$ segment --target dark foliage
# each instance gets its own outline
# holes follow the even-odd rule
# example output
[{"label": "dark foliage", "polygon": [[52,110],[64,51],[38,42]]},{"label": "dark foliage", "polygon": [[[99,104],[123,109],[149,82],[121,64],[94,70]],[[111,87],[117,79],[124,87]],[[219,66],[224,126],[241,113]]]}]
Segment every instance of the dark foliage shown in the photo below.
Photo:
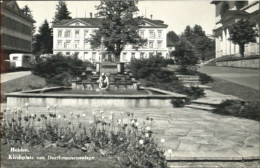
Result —
[{"label": "dark foliage", "polygon": [[38,75],[45,78],[48,84],[63,85],[70,85],[70,81],[78,75],[80,75],[81,72],[85,70],[87,66],[94,66],[89,62],[84,62],[76,57],[70,56],[65,56],[61,55],[57,54],[59,55],[53,55],[53,56],[42,59],[39,60],[34,66],[32,72],[36,75]]},{"label": "dark foliage", "polygon": [[226,100],[217,106],[215,110],[213,110],[214,113],[218,113],[219,114],[235,116],[240,117],[252,119],[260,121],[260,102],[258,101],[249,101],[233,100]]},{"label": "dark foliage", "polygon": [[185,100],[181,99],[172,99],[171,102],[173,106],[173,107],[180,108],[180,107],[184,107],[185,103],[186,105]]},{"label": "dark foliage", "polygon": [[203,89],[190,87],[192,88],[190,88],[184,87],[178,79],[173,72],[166,70],[166,67],[169,61],[160,56],[152,56],[148,59],[147,59],[139,60],[141,59],[132,60],[129,66],[129,68],[134,74],[139,81],[141,81],[142,85],[149,87],[153,87],[178,93],[188,95],[191,99],[195,99],[200,97],[204,95]]}]

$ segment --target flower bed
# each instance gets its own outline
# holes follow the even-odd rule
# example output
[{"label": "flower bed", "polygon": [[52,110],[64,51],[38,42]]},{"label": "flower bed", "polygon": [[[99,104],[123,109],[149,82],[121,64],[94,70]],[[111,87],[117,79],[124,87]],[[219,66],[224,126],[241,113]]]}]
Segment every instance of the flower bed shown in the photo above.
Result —
[{"label": "flower bed", "polygon": [[[164,151],[159,148],[153,137],[153,133],[152,129],[154,120],[148,117],[142,121],[134,117],[134,113],[126,113],[122,112],[117,117],[114,113],[106,114],[102,111],[93,110],[91,120],[88,122],[86,114],[75,114],[71,112],[66,115],[57,115],[56,110],[57,106],[47,107],[47,112],[34,114],[30,111],[30,105],[26,102],[26,111],[24,112],[19,108],[8,108],[4,109],[3,130],[3,136],[2,141],[4,145],[9,144],[37,146],[41,146],[45,148],[49,146],[53,147],[70,148],[76,148],[84,152],[95,152],[99,153],[103,156],[116,156],[118,164],[122,167],[166,167],[166,160],[164,155]],[[165,140],[161,138],[161,143],[163,144]]]}]

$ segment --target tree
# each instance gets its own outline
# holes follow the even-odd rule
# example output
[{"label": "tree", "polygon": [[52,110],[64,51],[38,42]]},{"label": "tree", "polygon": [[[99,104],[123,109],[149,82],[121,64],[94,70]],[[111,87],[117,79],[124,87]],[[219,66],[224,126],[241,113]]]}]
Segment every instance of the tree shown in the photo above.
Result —
[{"label": "tree", "polygon": [[126,45],[133,45],[136,49],[146,43],[146,40],[140,37],[138,31],[140,26],[144,24],[142,17],[133,17],[136,12],[139,11],[137,7],[137,1],[120,1],[107,0],[105,1],[101,1],[100,5],[96,8],[98,12],[96,16],[102,18],[101,24],[99,28],[94,35],[91,36],[90,43],[92,48],[96,48],[100,47],[101,43],[101,36],[104,40],[104,45],[107,51],[113,53],[115,57],[116,61],[119,61],[121,52]]},{"label": "tree", "polygon": [[179,40],[179,36],[173,31],[169,31],[167,34],[167,40],[169,40],[174,43],[178,42]]},{"label": "tree", "polygon": [[34,51],[33,52],[37,55],[39,55],[43,53],[52,53],[53,43],[52,30],[49,26],[49,24],[47,20],[45,19],[43,23],[39,28],[39,32],[35,37]]},{"label": "tree", "polygon": [[71,14],[68,10],[66,2],[65,2],[61,0],[59,0],[58,5],[57,3],[56,8],[55,17],[53,19],[52,23],[55,23],[63,19],[71,19],[70,14]]},{"label": "tree", "polygon": [[180,65],[183,70],[185,70],[189,67],[195,66],[194,65],[198,62],[198,58],[196,53],[196,49],[194,45],[188,40],[184,38],[181,38],[178,44],[176,45],[175,50],[172,54],[174,55],[176,63]]},{"label": "tree", "polygon": [[233,42],[234,43],[239,45],[239,51],[242,57],[244,56],[244,46],[250,42],[256,42],[256,37],[258,36],[257,32],[254,27],[255,27],[255,24],[249,21],[250,20],[245,20],[241,19],[229,27],[230,32],[230,36],[229,40]]},{"label": "tree", "polygon": [[184,34],[183,35],[187,38],[191,36],[193,32],[192,28],[188,25],[187,25],[184,31]]}]

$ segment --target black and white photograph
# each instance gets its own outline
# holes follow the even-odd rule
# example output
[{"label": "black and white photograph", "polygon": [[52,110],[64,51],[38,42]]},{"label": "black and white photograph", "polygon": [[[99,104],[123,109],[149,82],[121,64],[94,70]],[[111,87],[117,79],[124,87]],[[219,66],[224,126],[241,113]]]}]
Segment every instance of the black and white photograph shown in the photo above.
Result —
[{"label": "black and white photograph", "polygon": [[0,38],[1,69],[0,86],[1,90],[0,123],[1,128],[0,167],[5,168],[260,168],[260,94],[259,90],[260,80],[259,30],[260,20],[260,2],[255,0],[87,0],[0,0]]}]

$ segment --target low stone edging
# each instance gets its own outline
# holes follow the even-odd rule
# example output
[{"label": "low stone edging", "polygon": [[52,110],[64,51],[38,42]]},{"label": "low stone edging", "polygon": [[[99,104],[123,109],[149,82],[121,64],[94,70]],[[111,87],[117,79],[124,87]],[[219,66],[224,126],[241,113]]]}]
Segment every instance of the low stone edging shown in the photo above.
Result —
[{"label": "low stone edging", "polygon": [[221,60],[216,61],[216,65],[218,66],[229,67],[246,68],[258,69],[260,64],[260,58],[259,56],[255,56],[253,57],[238,57],[232,58]]}]

